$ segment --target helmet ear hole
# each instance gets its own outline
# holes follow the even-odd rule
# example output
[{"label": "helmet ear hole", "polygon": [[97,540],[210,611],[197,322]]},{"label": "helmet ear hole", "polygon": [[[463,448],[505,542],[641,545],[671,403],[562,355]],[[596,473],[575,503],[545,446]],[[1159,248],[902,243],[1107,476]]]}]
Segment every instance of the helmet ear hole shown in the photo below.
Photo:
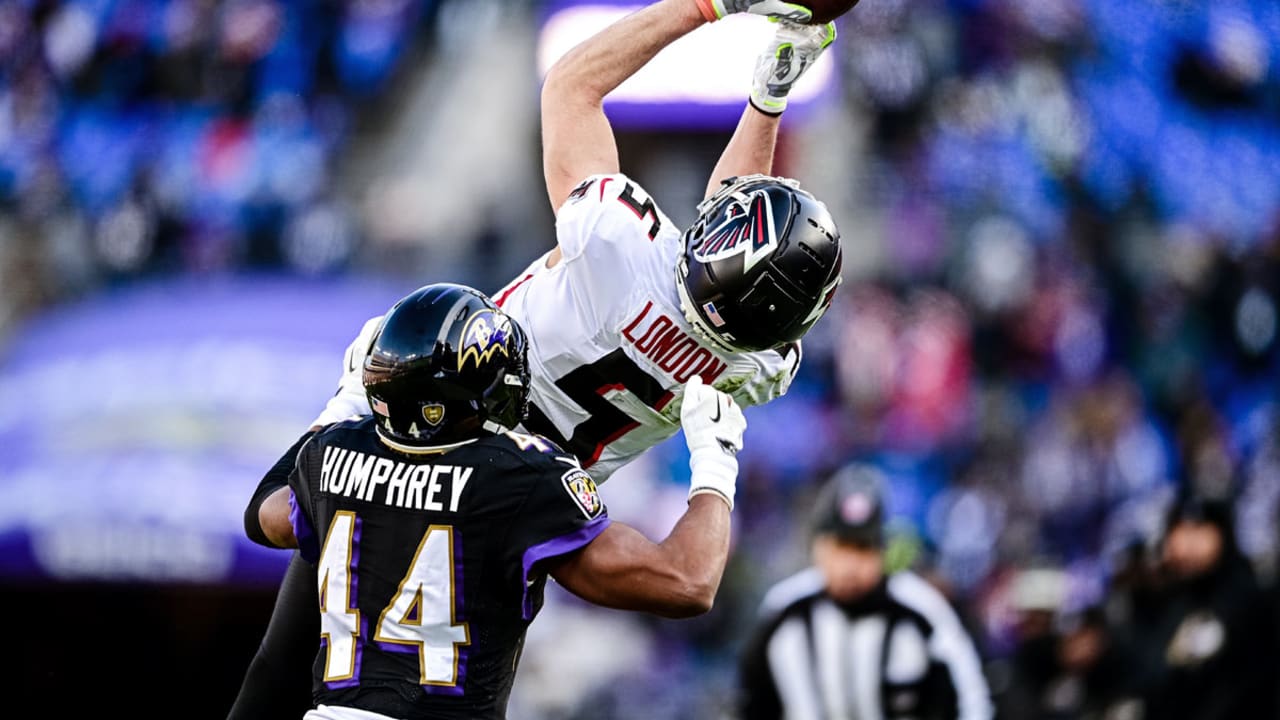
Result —
[{"label": "helmet ear hole", "polygon": [[830,278],[839,276],[842,257],[838,230],[826,207],[791,179],[754,175],[727,180],[717,193],[699,206],[700,215],[685,235],[684,253],[677,270],[682,311],[697,330],[720,347],[732,351],[759,351],[799,340],[822,315],[823,304],[835,287]]}]

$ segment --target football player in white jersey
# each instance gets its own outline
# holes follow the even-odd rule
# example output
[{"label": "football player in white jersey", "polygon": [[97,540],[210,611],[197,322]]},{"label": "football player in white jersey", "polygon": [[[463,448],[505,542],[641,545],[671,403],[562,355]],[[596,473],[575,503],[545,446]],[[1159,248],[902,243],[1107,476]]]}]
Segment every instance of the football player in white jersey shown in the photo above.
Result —
[{"label": "football player in white jersey", "polygon": [[[770,176],[780,116],[791,88],[835,38],[835,25],[806,25],[810,11],[781,0],[661,0],[610,25],[569,52],[549,70],[542,92],[544,175],[556,219],[557,245],[492,297],[528,334],[531,377],[530,412],[523,429],[546,436],[574,454],[597,482],[678,430],[682,387],[695,374],[744,406],[764,403],[785,393],[801,361],[800,339],[828,309],[841,276],[840,235],[826,207],[792,180]],[[605,97],[665,47],[705,23],[739,11],[777,18],[778,31],[757,64],[750,100],[712,175],[696,222],[683,232],[659,209],[645,189],[620,172],[615,139],[602,105]],[[315,588],[296,556],[280,590],[268,633],[250,667],[230,718],[280,717],[306,704],[290,688],[305,687],[305,670],[315,648]],[[372,318],[347,350],[346,375],[312,430],[370,410],[361,377],[362,363],[381,318]],[[280,517],[270,505],[288,501],[283,488],[301,440],[264,479],[246,512],[246,532],[262,544],[282,530],[262,525],[260,518]],[[721,488],[732,505],[734,487]],[[298,684],[281,679],[286,674],[298,674]]]},{"label": "football player in white jersey", "polygon": [[[693,0],[672,0],[634,14],[576,48],[550,69],[543,91],[544,174],[556,218],[557,245],[493,297],[531,336],[532,413],[525,427],[560,443],[600,480],[678,430],[680,387],[695,373],[745,406],[764,403],[785,393],[800,361],[800,337],[824,314],[840,281],[841,253],[837,228],[825,206],[793,181],[759,174],[770,169],[784,93],[758,86],[730,144],[713,173],[710,191],[692,228],[681,229],[666,216],[640,184],[620,173],[614,137],[601,105],[605,95],[642,66],[663,46],[704,22]],[[802,73],[834,37],[834,27],[784,23],[762,65],[767,79],[780,73],[777,47],[791,47],[789,72]],[[322,419],[324,423],[369,412],[356,360]],[[360,358],[378,325],[371,319],[347,354]]]}]

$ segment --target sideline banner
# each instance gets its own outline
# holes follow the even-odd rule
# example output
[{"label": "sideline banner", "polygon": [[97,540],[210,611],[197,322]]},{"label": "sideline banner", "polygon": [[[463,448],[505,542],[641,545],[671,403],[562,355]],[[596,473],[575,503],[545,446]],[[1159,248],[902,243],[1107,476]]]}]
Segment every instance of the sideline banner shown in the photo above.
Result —
[{"label": "sideline banner", "polygon": [[30,318],[0,350],[0,580],[234,583],[276,583],[290,554],[259,547],[244,537],[242,511],[262,475],[310,424],[337,387],[345,348],[368,318],[386,311],[407,289],[388,282],[241,277],[212,279],[181,279],[113,291]]}]

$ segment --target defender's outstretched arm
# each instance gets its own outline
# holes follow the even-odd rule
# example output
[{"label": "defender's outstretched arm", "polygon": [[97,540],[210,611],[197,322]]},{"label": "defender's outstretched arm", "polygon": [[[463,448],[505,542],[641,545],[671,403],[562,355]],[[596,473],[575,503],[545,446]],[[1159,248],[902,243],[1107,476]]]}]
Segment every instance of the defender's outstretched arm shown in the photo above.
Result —
[{"label": "defender's outstretched arm", "polygon": [[727,562],[730,534],[730,508],[722,499],[703,494],[690,499],[690,506],[664,542],[654,543],[635,529],[620,522],[614,522],[586,547],[553,565],[549,573],[559,584],[585,600],[604,607],[647,612],[670,618],[690,617],[710,611]]},{"label": "defender's outstretched arm", "polygon": [[691,485],[688,509],[665,540],[655,544],[629,526],[614,522],[586,547],[552,562],[547,572],[566,589],[595,604],[618,609],[644,611],[668,617],[688,617],[706,612],[711,608],[727,562],[730,543],[730,512],[735,494],[738,466],[736,455],[741,448],[746,422],[739,406],[728,395],[705,385],[696,374],[686,386],[680,415],[690,453]]}]

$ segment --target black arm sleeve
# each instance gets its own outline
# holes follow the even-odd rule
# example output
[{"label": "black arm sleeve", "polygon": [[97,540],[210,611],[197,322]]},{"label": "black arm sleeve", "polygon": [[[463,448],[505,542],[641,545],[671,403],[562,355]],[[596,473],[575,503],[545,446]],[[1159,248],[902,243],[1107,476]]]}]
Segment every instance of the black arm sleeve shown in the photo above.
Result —
[{"label": "black arm sleeve", "polygon": [[262,529],[259,518],[259,510],[266,498],[280,488],[287,487],[290,474],[294,467],[301,447],[314,435],[316,431],[308,431],[288,450],[262,478],[244,512],[244,526],[247,537],[256,543],[273,549],[278,547],[268,540]]},{"label": "black arm sleeve", "polygon": [[263,639],[248,669],[227,720],[279,720],[283,718],[299,718],[311,708],[311,670],[316,659],[320,641],[319,602],[315,567],[307,564],[295,551],[278,592],[276,603]]}]

